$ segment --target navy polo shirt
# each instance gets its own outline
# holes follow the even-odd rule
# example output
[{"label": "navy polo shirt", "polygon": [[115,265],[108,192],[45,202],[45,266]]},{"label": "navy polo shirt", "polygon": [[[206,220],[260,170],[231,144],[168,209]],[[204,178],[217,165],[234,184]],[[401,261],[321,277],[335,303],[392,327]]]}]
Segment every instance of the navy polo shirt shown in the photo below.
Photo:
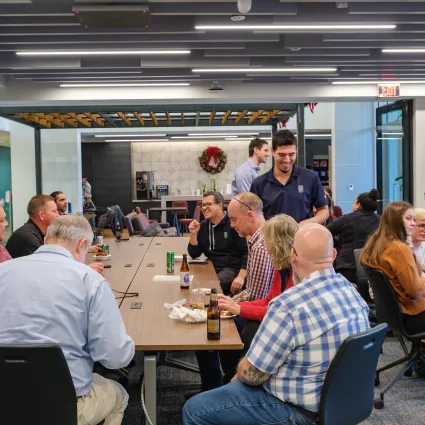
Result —
[{"label": "navy polo shirt", "polygon": [[311,217],[313,205],[317,208],[321,208],[328,205],[321,182],[315,171],[310,170],[294,165],[291,177],[284,186],[274,177],[273,168],[268,172],[256,178],[253,182],[250,191],[260,197],[264,205],[263,210],[265,218],[268,219],[278,214],[284,213],[292,217],[298,222],[302,221]]}]

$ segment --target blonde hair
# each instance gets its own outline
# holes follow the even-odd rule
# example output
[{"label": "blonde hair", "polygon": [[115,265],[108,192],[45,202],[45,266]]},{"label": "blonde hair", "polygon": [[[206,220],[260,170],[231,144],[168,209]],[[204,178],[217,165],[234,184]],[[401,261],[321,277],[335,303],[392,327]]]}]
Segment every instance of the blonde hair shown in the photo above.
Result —
[{"label": "blonde hair", "polygon": [[290,264],[291,251],[294,238],[299,226],[293,218],[285,214],[279,214],[264,223],[262,227],[263,232],[267,249],[272,261],[273,266],[278,270],[282,270],[288,268]]},{"label": "blonde hair", "polygon": [[425,220],[425,209],[421,208],[415,208],[414,211],[414,217],[415,221],[418,220]]},{"label": "blonde hair", "polygon": [[54,199],[50,196],[40,194],[42,195],[37,195],[32,197],[28,204],[27,208],[27,212],[29,216],[29,217],[33,218],[34,217],[42,210],[46,208],[46,204],[50,201],[54,201]]}]

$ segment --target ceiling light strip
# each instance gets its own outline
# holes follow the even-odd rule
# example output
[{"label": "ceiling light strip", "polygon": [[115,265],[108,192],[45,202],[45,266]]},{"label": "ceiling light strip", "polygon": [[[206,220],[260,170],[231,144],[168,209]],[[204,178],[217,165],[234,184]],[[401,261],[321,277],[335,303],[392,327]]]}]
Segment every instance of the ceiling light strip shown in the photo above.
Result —
[{"label": "ceiling light strip", "polygon": [[195,26],[195,30],[358,30],[363,29],[367,30],[374,29],[378,30],[389,29],[396,29],[396,24],[387,24],[379,25],[375,24],[365,25],[343,24],[323,25],[308,25],[310,24],[302,25],[242,25],[236,24],[234,25],[199,25]]},{"label": "ceiling light strip", "polygon": [[106,138],[110,137],[114,138],[123,137],[152,137],[167,137],[167,134],[97,134],[93,136],[96,138]]},{"label": "ceiling light strip", "polygon": [[384,81],[386,80],[376,81],[365,80],[363,81],[333,81],[332,84],[335,85],[356,85],[369,84],[380,85],[401,84],[425,84],[425,80],[418,81],[402,80],[392,80]]},{"label": "ceiling light strip", "polygon": [[238,73],[243,73],[247,72],[252,73],[259,72],[264,73],[289,72],[287,73],[302,72],[308,72],[306,73],[315,72],[333,72],[337,71],[337,68],[196,68],[191,71],[195,73],[230,73],[234,72]]},{"label": "ceiling light strip", "polygon": [[134,50],[102,51],[90,51],[85,50],[81,51],[20,51],[16,52],[17,55],[22,56],[81,56],[104,55],[183,55],[192,53],[190,50]]},{"label": "ceiling light strip", "polygon": [[176,86],[189,86],[191,83],[129,83],[125,84],[117,83],[105,84],[107,83],[91,84],[83,84],[77,83],[79,84],[60,84],[60,87],[68,88],[87,87],[153,87]]}]

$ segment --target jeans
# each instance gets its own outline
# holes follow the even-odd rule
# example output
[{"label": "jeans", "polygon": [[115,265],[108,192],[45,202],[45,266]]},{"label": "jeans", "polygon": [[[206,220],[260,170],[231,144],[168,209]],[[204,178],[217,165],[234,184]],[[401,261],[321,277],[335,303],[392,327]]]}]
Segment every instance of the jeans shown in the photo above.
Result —
[{"label": "jeans", "polygon": [[77,399],[78,425],[98,425],[103,419],[105,425],[121,425],[126,407],[128,403],[128,395],[125,390],[121,385],[114,381],[104,378],[97,374],[93,374],[93,378],[92,387],[88,395]]},{"label": "jeans", "polygon": [[290,405],[281,401],[263,389],[263,387],[255,387],[246,385],[240,382],[233,382],[220,388],[199,394],[193,397],[184,405],[183,412],[183,425],[312,425],[315,423],[301,414]]}]

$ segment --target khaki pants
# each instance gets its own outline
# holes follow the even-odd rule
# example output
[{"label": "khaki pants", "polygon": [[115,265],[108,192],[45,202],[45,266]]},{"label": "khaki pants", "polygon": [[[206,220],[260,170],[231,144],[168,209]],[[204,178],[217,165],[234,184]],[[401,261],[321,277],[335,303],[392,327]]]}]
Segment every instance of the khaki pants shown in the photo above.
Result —
[{"label": "khaki pants", "polygon": [[123,387],[115,381],[104,378],[97,374],[93,374],[92,388],[88,395],[78,398],[77,404],[78,414],[78,425],[96,425],[105,420],[105,425],[121,425],[123,416],[128,403],[128,395]]}]

